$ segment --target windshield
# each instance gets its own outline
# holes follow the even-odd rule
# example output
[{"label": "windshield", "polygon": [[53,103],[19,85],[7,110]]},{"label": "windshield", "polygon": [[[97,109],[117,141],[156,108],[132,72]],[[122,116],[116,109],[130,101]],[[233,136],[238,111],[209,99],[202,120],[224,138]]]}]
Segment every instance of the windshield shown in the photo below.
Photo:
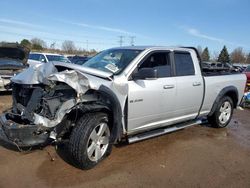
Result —
[{"label": "windshield", "polygon": [[50,61],[57,61],[61,62],[70,63],[70,61],[68,60],[69,59],[63,56],[57,55],[46,55],[46,56],[49,62]]},{"label": "windshield", "polygon": [[16,60],[5,58],[5,59],[0,57],[0,65],[12,65],[19,66],[23,66],[23,65],[22,61],[18,60]]},{"label": "windshield", "polygon": [[106,50],[98,54],[83,64],[82,66],[96,69],[101,70],[106,72],[110,72],[114,74],[118,74],[124,70],[130,62],[136,58],[141,51],[141,50],[121,49],[109,49],[111,50]]},{"label": "windshield", "polygon": [[0,47],[0,58],[5,58],[18,60],[22,60],[24,59],[26,55],[23,49],[16,48]]}]

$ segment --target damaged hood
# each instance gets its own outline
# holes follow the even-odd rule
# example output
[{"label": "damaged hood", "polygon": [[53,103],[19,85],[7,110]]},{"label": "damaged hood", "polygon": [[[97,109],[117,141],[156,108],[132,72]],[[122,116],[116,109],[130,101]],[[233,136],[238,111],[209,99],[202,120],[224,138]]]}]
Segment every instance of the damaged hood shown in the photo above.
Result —
[{"label": "damaged hood", "polygon": [[30,67],[19,74],[15,76],[11,79],[12,82],[20,84],[41,84],[50,85],[53,81],[57,81],[66,83],[74,89],[80,94],[86,92],[90,88],[94,88],[102,83],[111,79],[112,74],[80,66],[66,63],[54,62],[47,62],[49,63],[35,65]]},{"label": "damaged hood", "polygon": [[86,73],[92,75],[103,78],[107,78],[111,80],[112,80],[112,75],[114,74],[107,72],[106,72],[96,69],[92,68],[84,67],[80,65],[69,63],[60,62],[56,61],[57,62],[53,62],[54,66],[55,66],[59,69],[63,69],[67,68],[69,70],[74,70]]},{"label": "damaged hood", "polygon": [[10,68],[16,69],[21,68],[25,65],[27,64],[28,57],[30,50],[27,48],[17,43],[0,43],[0,66],[1,70],[4,66],[5,69],[12,69]]}]

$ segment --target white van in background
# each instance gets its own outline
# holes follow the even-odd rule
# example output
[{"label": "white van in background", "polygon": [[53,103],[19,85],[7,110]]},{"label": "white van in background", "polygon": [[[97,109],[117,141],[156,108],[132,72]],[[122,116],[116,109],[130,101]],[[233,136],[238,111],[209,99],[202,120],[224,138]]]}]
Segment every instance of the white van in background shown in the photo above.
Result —
[{"label": "white van in background", "polygon": [[69,59],[63,55],[50,53],[33,52],[30,52],[28,60],[28,64],[31,65],[33,65],[41,63],[46,63],[52,61],[62,62],[67,63],[71,63]]}]

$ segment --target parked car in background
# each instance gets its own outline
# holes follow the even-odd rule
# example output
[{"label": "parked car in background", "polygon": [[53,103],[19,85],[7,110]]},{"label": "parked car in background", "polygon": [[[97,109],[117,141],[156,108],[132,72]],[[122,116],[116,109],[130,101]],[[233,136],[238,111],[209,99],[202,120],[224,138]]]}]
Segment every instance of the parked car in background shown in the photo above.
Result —
[{"label": "parked car in background", "polygon": [[68,63],[71,63],[69,59],[63,55],[50,53],[33,52],[32,51],[29,55],[29,59],[28,62],[31,66],[32,65],[39,63],[45,63],[53,61]]},{"label": "parked car in background", "polygon": [[201,66],[203,69],[203,70],[216,71],[224,71],[239,72],[239,70],[234,67],[234,66],[229,63],[212,62],[211,62],[203,62],[202,61]]},{"label": "parked car in background", "polygon": [[245,75],[246,73],[247,79],[247,86],[249,91],[250,87],[250,64],[244,71]]},{"label": "parked car in background", "polygon": [[15,75],[17,74],[27,67],[27,61],[29,53],[29,49],[17,43],[0,43],[0,91],[8,90],[8,87],[5,86],[10,83],[10,79]]},{"label": "parked car in background", "polygon": [[237,71],[242,72],[246,69],[247,65],[246,64],[234,63],[232,65]]},{"label": "parked car in background", "polygon": [[211,69],[212,64],[211,66],[211,64],[213,63],[209,62],[202,62],[201,65],[202,69]]},{"label": "parked car in background", "polygon": [[84,64],[84,63],[90,59],[90,57],[86,56],[80,56],[77,55],[73,56],[69,56],[67,57],[71,62],[72,63],[80,65]]}]

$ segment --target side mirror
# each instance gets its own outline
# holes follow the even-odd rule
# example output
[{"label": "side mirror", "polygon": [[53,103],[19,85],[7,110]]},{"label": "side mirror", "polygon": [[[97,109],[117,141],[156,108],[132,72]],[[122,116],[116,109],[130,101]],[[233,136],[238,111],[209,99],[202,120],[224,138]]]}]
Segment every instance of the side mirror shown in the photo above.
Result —
[{"label": "side mirror", "polygon": [[132,77],[134,80],[145,79],[157,79],[157,69],[151,68],[143,68],[139,69],[137,73],[134,73]]},{"label": "side mirror", "polygon": [[46,63],[46,60],[45,59],[41,59],[41,62]]}]

